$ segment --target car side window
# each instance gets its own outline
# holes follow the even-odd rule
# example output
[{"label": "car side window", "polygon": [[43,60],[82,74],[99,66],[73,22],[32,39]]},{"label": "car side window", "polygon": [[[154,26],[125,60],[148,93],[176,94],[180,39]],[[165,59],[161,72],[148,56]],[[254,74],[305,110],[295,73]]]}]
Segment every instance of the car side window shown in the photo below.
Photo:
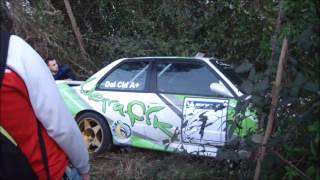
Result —
[{"label": "car side window", "polygon": [[133,61],[129,62],[126,62],[122,64],[114,70],[106,77],[101,82],[98,86],[99,89],[106,90],[116,90],[137,91],[143,91],[145,88],[147,74],[149,67],[150,66],[148,62],[140,61]]},{"label": "car side window", "polygon": [[212,71],[210,71],[206,65],[201,63],[193,62],[170,62],[166,63],[157,63],[156,67],[157,71],[157,88],[158,92],[167,93],[191,94],[200,95],[205,95],[223,97],[228,96],[223,93],[214,91],[209,87],[218,84],[224,86],[226,91],[227,91],[231,94],[229,91]]}]

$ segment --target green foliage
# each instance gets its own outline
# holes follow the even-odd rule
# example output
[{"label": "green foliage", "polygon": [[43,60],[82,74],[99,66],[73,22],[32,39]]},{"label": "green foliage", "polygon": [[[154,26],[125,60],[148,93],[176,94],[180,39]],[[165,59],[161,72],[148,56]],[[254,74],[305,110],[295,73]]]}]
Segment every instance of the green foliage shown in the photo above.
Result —
[{"label": "green foliage", "polygon": [[[262,37],[260,33],[263,29],[263,24],[266,24],[265,19],[252,9],[252,3],[241,1],[232,1],[228,2],[220,0],[216,1],[147,1],[142,0],[133,2],[127,1],[120,1],[101,0],[97,1],[81,1],[81,3],[72,3],[73,9],[82,33],[88,41],[86,42],[90,53],[96,61],[107,60],[107,63],[115,59],[123,57],[159,55],[184,56],[193,56],[199,51],[204,52],[209,56],[216,56],[236,63],[243,59],[254,61],[260,52],[258,48]],[[63,11],[62,3],[54,2],[56,6]],[[273,32],[269,30],[268,33]]]},{"label": "green foliage", "polygon": [[[315,1],[284,1],[284,15],[280,32],[276,34],[277,40],[275,41],[276,45],[274,50],[275,58],[271,58],[266,45],[266,41],[261,41],[261,50],[265,51],[260,54],[259,61],[253,62],[243,62],[236,70],[243,75],[245,80],[241,87],[244,91],[253,95],[252,102],[254,103],[261,120],[260,124],[263,130],[267,122],[266,118],[270,110],[272,82],[275,78],[276,66],[276,61],[279,57],[281,48],[281,40],[286,36],[289,40],[289,48],[288,61],[283,78],[279,104],[276,110],[276,122],[273,135],[268,145],[268,154],[264,161],[262,173],[262,179],[278,179],[280,178],[293,179],[304,177],[301,172],[306,176],[315,179],[320,178],[319,156],[318,152],[319,146],[319,129],[320,101],[319,86],[320,80],[319,65],[319,53],[317,49],[320,49],[319,28],[319,17],[316,10],[317,7]],[[264,4],[268,8],[261,12],[265,14],[270,13],[270,4]],[[277,153],[284,157],[287,161],[281,160]],[[300,172],[290,166],[292,165],[301,170]],[[274,171],[273,167],[277,167],[277,171]],[[275,17],[272,21],[276,22]],[[269,35],[263,35],[265,38]]]}]

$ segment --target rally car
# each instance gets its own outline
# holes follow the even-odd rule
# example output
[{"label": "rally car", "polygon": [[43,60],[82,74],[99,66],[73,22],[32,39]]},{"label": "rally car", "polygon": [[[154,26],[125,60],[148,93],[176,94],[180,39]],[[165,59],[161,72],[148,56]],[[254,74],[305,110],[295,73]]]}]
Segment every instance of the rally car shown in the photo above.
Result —
[{"label": "rally car", "polygon": [[[231,139],[227,136],[229,124],[234,120],[236,104],[245,96],[237,87],[241,82],[234,73],[232,67],[216,59],[199,57],[137,57],[135,58],[125,58],[114,61],[77,86],[72,86],[65,82],[57,82],[60,91],[67,105],[77,121],[85,141],[90,152],[99,153],[109,150],[112,145],[128,146],[173,152],[184,152],[208,156],[216,156],[218,149],[226,144]],[[234,135],[240,137],[245,136],[251,128],[255,128],[257,122],[254,113],[248,112],[245,119],[241,121],[240,126]]]}]

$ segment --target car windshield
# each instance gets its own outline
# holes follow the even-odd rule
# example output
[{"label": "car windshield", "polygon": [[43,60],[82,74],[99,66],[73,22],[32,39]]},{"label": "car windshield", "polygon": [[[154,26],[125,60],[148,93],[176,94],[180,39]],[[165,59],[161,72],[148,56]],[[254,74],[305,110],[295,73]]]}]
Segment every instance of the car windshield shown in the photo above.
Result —
[{"label": "car windshield", "polygon": [[235,85],[239,88],[241,86],[242,82],[243,81],[239,78],[234,69],[231,65],[227,64],[224,63],[215,59],[211,59],[210,62],[214,65]]}]

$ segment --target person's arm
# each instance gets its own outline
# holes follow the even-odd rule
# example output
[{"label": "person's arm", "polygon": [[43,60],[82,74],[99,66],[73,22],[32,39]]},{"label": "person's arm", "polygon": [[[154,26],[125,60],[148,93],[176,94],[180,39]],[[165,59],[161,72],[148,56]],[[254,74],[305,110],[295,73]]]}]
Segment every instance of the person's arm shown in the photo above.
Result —
[{"label": "person's arm", "polygon": [[83,173],[82,175],[81,173],[82,180],[90,180],[90,174],[88,173]]},{"label": "person's arm", "polygon": [[76,80],[75,76],[70,67],[69,66],[65,66],[67,67],[66,77],[67,79]]},{"label": "person's arm", "polygon": [[71,162],[78,170],[81,174],[89,172],[89,156],[80,131],[70,112],[67,108],[62,98],[59,93],[53,78],[48,68],[38,53],[22,39],[16,36],[11,36],[10,41],[9,48],[7,65],[17,73],[24,81],[27,87],[31,103],[35,113],[38,119],[46,129],[50,137],[52,137],[67,155]]}]

